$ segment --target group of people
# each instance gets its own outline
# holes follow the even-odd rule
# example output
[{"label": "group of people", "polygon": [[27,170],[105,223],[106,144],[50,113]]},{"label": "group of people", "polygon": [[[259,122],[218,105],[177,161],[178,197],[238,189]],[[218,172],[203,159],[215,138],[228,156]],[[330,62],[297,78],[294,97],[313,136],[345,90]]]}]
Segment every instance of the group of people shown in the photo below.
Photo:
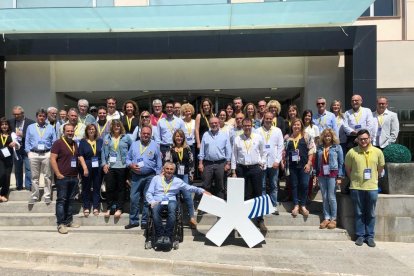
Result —
[{"label": "group of people", "polygon": [[[45,180],[44,201],[50,204],[52,183],[56,183],[57,193],[56,214],[59,233],[67,233],[67,227],[78,227],[73,222],[70,200],[74,197],[80,175],[82,186],[83,215],[99,215],[101,181],[105,179],[107,203],[106,217],[113,215],[118,219],[122,214],[125,201],[126,182],[130,184],[130,220],[127,229],[140,226],[139,213],[142,204],[141,228],[147,228],[148,205],[155,208],[157,202],[171,202],[175,200],[170,191],[175,186],[173,195],[180,190],[189,214],[191,227],[196,227],[193,198],[190,192],[209,193],[222,198],[226,197],[226,182],[228,176],[245,178],[245,200],[268,193],[278,216],[278,181],[280,172],[284,173],[294,205],[291,213],[294,218],[299,215],[308,216],[307,203],[311,177],[317,177],[322,194],[324,219],[319,228],[335,229],[337,212],[335,191],[337,184],[341,184],[346,172],[350,180],[350,187],[356,215],[357,245],[361,244],[360,239],[374,245],[373,240],[375,219],[373,215],[377,195],[378,175],[385,163],[381,150],[397,140],[399,124],[396,114],[388,110],[388,100],[384,97],[377,98],[377,109],[373,111],[362,106],[362,96],[354,95],[351,100],[351,109],[343,113],[341,101],[332,101],[328,112],[326,99],[321,97],[316,100],[317,113],[313,114],[310,109],[306,109],[301,117],[297,105],[288,106],[286,119],[280,115],[282,106],[275,100],[243,104],[242,98],[236,98],[215,114],[211,100],[206,98],[201,101],[200,111],[194,118],[195,110],[191,104],[168,101],[163,104],[159,99],[152,101],[152,113],[146,110],[139,112],[138,106],[132,99],[123,103],[122,111],[118,111],[116,98],[107,98],[106,106],[92,107],[83,99],[78,101],[78,107],[60,111],[54,107],[37,110],[35,122],[26,117],[22,107],[14,106],[12,119],[0,118],[0,125],[2,146],[0,160],[0,201],[8,201],[11,171],[14,162],[17,190],[26,189],[32,192],[28,204],[34,204],[40,200],[39,187],[39,177],[42,172]],[[184,185],[193,183],[196,167],[202,176],[203,189],[196,189]],[[263,231],[267,230],[263,218],[258,218],[256,224]],[[161,238],[170,236],[160,231]],[[25,169],[25,179],[23,187],[23,165]]]}]

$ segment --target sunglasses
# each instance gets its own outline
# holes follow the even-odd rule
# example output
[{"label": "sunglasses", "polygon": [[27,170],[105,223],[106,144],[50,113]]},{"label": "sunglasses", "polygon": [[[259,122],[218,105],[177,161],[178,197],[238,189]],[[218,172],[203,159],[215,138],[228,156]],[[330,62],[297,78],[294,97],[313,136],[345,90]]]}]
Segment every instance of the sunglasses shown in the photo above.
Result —
[{"label": "sunglasses", "polygon": [[141,118],[149,118],[151,116],[147,115],[145,116],[141,116]]},{"label": "sunglasses", "polygon": [[318,107],[320,105],[325,105],[325,103],[317,103]]}]

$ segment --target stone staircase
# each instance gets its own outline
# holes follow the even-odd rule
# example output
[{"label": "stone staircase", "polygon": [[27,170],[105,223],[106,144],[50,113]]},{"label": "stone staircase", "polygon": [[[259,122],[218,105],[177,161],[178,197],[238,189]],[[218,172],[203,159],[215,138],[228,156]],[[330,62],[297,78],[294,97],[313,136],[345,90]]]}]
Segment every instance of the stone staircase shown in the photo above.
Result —
[{"label": "stone staircase", "polygon": [[[282,204],[278,206],[280,216],[271,215],[265,216],[265,223],[269,231],[265,234],[266,238],[275,239],[318,240],[349,240],[349,237],[345,229],[324,230],[320,230],[319,226],[322,216],[322,204],[319,194],[314,201],[309,204],[310,214],[306,220],[299,214],[295,219],[290,215],[290,211],[293,207],[291,202]],[[28,200],[30,196],[30,192],[26,191],[17,191],[12,189],[9,197],[9,201],[5,203],[0,203],[0,231],[21,231],[56,232],[55,201],[47,205],[43,201],[35,203],[33,206],[28,205]],[[76,202],[74,208],[74,221],[82,226],[77,229],[71,229],[71,231],[83,232],[112,233],[136,233],[143,236],[144,231],[138,228],[127,230],[123,226],[129,223],[128,213],[129,207],[127,203],[125,207],[125,212],[120,219],[116,219],[112,216],[108,219],[103,217],[103,211],[98,217],[91,214],[87,218],[83,216],[80,202]],[[185,227],[184,235],[188,238],[195,238],[203,237],[211,227],[218,219],[214,216],[209,214],[197,215],[198,226],[197,230],[190,229],[186,224],[189,219],[185,218]],[[51,199],[56,199],[56,191],[54,191]],[[101,204],[101,209],[105,211],[105,204]]]}]

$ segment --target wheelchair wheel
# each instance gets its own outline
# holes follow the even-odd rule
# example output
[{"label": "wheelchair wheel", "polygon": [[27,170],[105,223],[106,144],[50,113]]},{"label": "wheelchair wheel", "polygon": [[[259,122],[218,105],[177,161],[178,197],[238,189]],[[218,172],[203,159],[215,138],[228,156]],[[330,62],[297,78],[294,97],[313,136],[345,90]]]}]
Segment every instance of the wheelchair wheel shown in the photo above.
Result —
[{"label": "wheelchair wheel", "polygon": [[145,243],[145,249],[152,249],[152,241],[151,240],[146,242]]}]

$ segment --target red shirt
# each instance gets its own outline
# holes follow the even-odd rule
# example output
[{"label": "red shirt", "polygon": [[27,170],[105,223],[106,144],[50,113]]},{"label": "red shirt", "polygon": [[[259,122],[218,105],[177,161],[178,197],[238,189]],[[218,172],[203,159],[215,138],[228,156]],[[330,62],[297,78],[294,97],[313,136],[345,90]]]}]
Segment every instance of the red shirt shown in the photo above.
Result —
[{"label": "red shirt", "polygon": [[[71,162],[73,159],[77,161],[78,150],[77,145],[74,141],[73,144],[75,150],[73,154],[72,152],[63,140],[63,137],[62,139],[56,140],[52,146],[51,151],[51,153],[59,155],[57,157],[57,162],[58,168],[59,170],[62,175],[67,176],[76,177],[78,174],[78,170],[77,166],[76,168],[71,167]],[[70,143],[69,146],[71,146]]]}]

